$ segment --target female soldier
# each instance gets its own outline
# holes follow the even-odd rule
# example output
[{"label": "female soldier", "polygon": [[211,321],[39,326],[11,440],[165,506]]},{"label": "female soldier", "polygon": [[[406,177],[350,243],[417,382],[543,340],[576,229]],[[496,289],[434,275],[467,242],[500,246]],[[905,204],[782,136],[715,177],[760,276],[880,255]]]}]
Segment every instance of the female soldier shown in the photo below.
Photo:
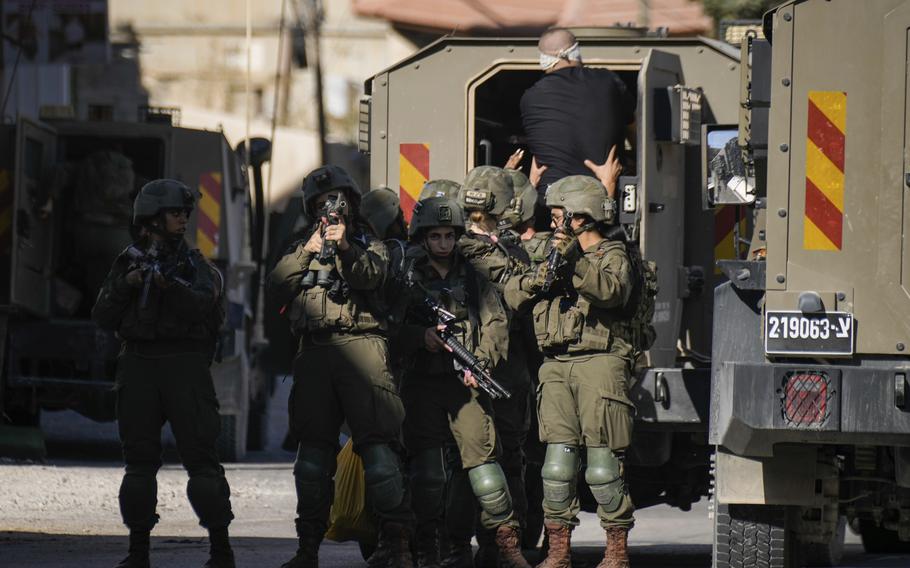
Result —
[{"label": "female soldier", "polygon": [[142,228],[143,237],[116,259],[94,305],[92,316],[100,328],[116,331],[123,342],[116,373],[117,413],[126,469],[119,496],[122,519],[130,530],[129,554],[117,568],[148,568],[150,531],[158,519],[156,474],[161,465],[161,429],[165,421],[170,423],[184,467],[189,475],[187,496],[202,525],[209,530],[211,549],[207,568],[234,568],[234,560],[228,537],[228,525],[233,518],[229,497],[230,491],[214,447],[220,428],[218,405],[209,369],[221,320],[222,281],[219,273],[195,250],[189,250],[184,238],[188,218],[196,199],[187,186],[176,180],[158,179],[143,186],[134,203],[134,223]]},{"label": "female soldier", "polygon": [[509,568],[530,568],[521,554],[517,526],[508,485],[502,469],[496,460],[497,442],[489,398],[476,390],[476,380],[469,371],[458,372],[448,349],[438,333],[442,330],[425,307],[429,296],[454,315],[456,320],[447,324],[461,336],[462,343],[493,368],[508,350],[508,331],[506,315],[495,292],[456,249],[456,241],[464,230],[463,214],[455,201],[445,197],[432,197],[417,203],[409,229],[410,241],[406,274],[405,315],[399,338],[403,349],[411,348],[413,365],[403,373],[402,394],[406,411],[404,433],[410,457],[413,506],[418,522],[417,565],[423,567],[438,566],[437,530],[443,511],[445,476],[442,449],[451,431],[458,446],[462,464],[482,510],[481,520],[485,528],[495,531],[502,566]]}]

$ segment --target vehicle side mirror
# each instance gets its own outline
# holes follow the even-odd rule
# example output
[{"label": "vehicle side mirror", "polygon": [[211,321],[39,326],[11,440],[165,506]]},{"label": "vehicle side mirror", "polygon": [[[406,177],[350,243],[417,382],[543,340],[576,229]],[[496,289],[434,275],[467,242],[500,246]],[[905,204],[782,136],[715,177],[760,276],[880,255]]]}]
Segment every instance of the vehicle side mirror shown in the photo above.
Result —
[{"label": "vehicle side mirror", "polygon": [[754,203],[756,196],[754,174],[747,165],[742,148],[739,145],[739,133],[737,125],[723,125],[710,124],[702,126],[701,144],[702,154],[703,203],[706,209],[721,205],[744,205]]}]

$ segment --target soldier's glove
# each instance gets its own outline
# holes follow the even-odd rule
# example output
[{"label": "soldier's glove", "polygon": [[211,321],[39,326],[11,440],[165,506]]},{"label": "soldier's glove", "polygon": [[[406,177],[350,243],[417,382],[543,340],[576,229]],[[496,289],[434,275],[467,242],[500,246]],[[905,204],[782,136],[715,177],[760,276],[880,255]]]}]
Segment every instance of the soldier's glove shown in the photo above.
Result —
[{"label": "soldier's glove", "polygon": [[580,254],[580,247],[578,244],[578,239],[573,235],[569,235],[562,239],[554,239],[554,245],[566,263],[573,262]]}]

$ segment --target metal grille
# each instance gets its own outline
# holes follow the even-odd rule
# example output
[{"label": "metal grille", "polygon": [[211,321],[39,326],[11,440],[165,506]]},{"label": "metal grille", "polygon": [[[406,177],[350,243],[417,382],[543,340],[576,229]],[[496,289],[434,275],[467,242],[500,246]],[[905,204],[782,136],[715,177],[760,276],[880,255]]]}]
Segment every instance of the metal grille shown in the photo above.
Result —
[{"label": "metal grille", "polygon": [[367,95],[360,98],[359,106],[358,147],[359,151],[365,154],[370,154],[370,126],[371,104],[371,97]]},{"label": "metal grille", "polygon": [[784,378],[782,386],[781,403],[781,410],[783,419],[787,426],[802,429],[819,429],[827,422],[831,412],[831,400],[834,393],[830,379],[825,372],[798,371],[787,374]]}]

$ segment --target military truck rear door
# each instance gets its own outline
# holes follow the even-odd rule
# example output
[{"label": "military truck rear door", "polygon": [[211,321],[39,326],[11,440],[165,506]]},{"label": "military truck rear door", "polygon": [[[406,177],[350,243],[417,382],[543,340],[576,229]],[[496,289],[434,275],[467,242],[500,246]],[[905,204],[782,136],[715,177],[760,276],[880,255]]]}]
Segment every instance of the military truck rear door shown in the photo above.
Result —
[{"label": "military truck rear door", "polygon": [[644,257],[658,264],[659,289],[653,323],[657,332],[656,342],[649,351],[650,365],[658,367],[673,367],[676,357],[682,307],[680,296],[680,273],[683,265],[685,176],[685,146],[672,140],[672,114],[669,103],[668,88],[682,83],[681,64],[678,55],[651,49],[644,61],[638,79],[639,104],[637,117],[638,159],[640,186],[638,207],[641,212],[641,225],[640,240]]},{"label": "military truck rear door", "polygon": [[51,289],[54,221],[52,217],[51,186],[57,155],[57,135],[53,129],[44,124],[21,118],[17,127],[12,225],[13,231],[11,262],[11,304],[41,316],[49,317],[51,310]]}]

